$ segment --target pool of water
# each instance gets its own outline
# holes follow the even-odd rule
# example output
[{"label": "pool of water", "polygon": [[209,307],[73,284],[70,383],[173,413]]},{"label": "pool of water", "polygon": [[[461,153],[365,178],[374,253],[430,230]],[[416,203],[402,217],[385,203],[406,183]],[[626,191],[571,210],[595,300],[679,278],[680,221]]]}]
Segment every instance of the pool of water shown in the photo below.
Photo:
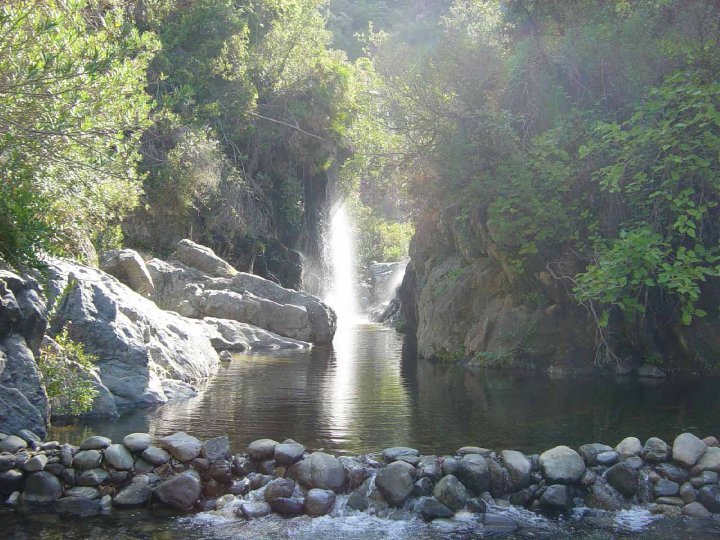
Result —
[{"label": "pool of water", "polygon": [[[701,379],[662,381],[643,381],[607,377],[555,378],[537,374],[490,371],[477,372],[419,361],[397,332],[375,324],[359,324],[340,330],[332,347],[288,354],[239,354],[201,387],[198,397],[149,410],[131,410],[116,420],[90,420],[70,426],[52,426],[50,437],[75,444],[90,433],[106,435],[119,442],[129,432],[149,432],[158,437],[182,430],[203,439],[224,434],[230,438],[233,451],[242,451],[251,440],[266,437],[277,439],[294,438],[313,450],[323,449],[339,454],[373,453],[392,445],[410,445],[425,453],[447,454],[466,444],[498,449],[513,448],[532,453],[561,444],[576,446],[590,441],[614,444],[630,434],[642,439],[656,435],[670,441],[682,431],[718,435],[720,412],[717,381]],[[113,512],[113,516],[80,520],[42,514],[29,516],[0,512],[0,538],[83,539],[249,539],[262,538],[325,539],[401,539],[482,538],[485,532],[474,516],[467,515],[467,528],[451,536],[401,510],[374,516],[345,509],[346,496],[341,496],[331,516],[315,519],[302,517],[289,520],[274,516],[250,522],[208,512],[188,517],[157,508]],[[522,526],[513,538],[652,538],[671,539],[720,537],[720,520],[660,519],[641,508],[615,514],[578,509],[559,519],[549,519],[516,509],[496,511],[511,514]]]},{"label": "pool of water", "polygon": [[383,326],[363,323],[339,331],[333,347],[283,354],[240,354],[201,387],[199,396],[154,409],[129,411],[117,420],[89,420],[68,427],[54,426],[50,438],[76,443],[89,433],[100,434],[119,440],[129,432],[148,432],[160,436],[183,430],[202,439],[227,434],[233,451],[242,451],[251,440],[267,437],[281,440],[290,437],[313,449],[324,449],[341,455],[374,452],[393,445],[412,446],[425,453],[448,453],[468,444],[495,449],[517,449],[531,454],[561,444],[576,446],[593,441],[614,445],[626,436],[673,438],[685,430],[704,436],[720,432],[719,380],[696,378],[664,381],[606,377],[552,378],[542,374],[495,371],[476,372],[417,360],[401,335]]}]

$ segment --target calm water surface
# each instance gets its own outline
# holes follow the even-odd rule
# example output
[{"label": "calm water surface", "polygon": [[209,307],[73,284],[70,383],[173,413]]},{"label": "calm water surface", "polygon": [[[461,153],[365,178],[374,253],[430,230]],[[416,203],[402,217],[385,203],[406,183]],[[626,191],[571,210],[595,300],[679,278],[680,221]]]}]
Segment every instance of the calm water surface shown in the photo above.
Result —
[{"label": "calm water surface", "polygon": [[[700,380],[645,383],[630,379],[596,378],[553,379],[535,374],[475,373],[416,360],[412,351],[404,350],[402,337],[381,325],[363,324],[340,331],[333,347],[292,354],[239,354],[202,387],[198,397],[152,410],[131,411],[115,421],[90,421],[71,427],[54,426],[50,437],[76,444],[89,433],[103,434],[119,442],[126,433],[142,431],[160,436],[183,430],[202,439],[227,434],[234,452],[243,450],[251,440],[266,437],[282,440],[290,436],[310,448],[348,454],[375,452],[392,445],[410,445],[426,453],[447,453],[469,444],[497,449],[512,448],[535,453],[559,444],[575,446],[588,442],[603,442],[614,445],[626,436],[674,438],[680,431],[720,435],[720,404],[717,381]],[[0,538],[35,539],[254,539],[258,538],[434,540],[447,537],[403,510],[377,516],[345,510],[346,495],[341,497],[332,515],[314,520],[304,517],[288,520],[274,516],[246,523],[229,515],[206,513],[188,517],[157,509],[115,512],[111,517],[75,520],[50,515],[23,516],[0,511]],[[675,520],[653,517],[644,509],[614,514],[577,510],[571,515],[553,521],[527,512],[515,516],[523,526],[514,538],[653,539],[720,538],[720,520]],[[451,538],[482,538],[482,526],[469,521],[467,530]]]},{"label": "calm water surface", "polygon": [[682,431],[720,435],[720,385],[717,380],[643,381],[605,377],[565,378],[553,379],[544,375],[485,371],[477,373],[416,360],[411,351],[404,351],[402,336],[385,327],[372,324],[362,324],[339,331],[333,347],[288,354],[241,354],[204,385],[198,397],[152,410],[132,410],[115,421],[90,421],[71,427],[54,427],[51,437],[76,443],[88,432],[106,435],[117,441],[130,432],[145,431],[160,436],[182,430],[201,438],[228,435],[233,451],[241,451],[251,440],[267,437],[277,439],[294,438],[310,448],[349,454],[373,452],[394,445],[409,445],[427,453],[449,453],[464,445],[476,445],[496,449],[511,448],[535,453],[560,444],[575,446],[593,441],[614,445],[626,436],[658,436],[670,441]]}]

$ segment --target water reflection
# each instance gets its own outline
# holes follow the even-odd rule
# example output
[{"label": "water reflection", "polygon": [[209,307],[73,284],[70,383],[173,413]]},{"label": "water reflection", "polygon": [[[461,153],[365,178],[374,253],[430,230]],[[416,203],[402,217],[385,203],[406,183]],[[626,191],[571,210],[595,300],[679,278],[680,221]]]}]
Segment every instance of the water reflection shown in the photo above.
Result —
[{"label": "water reflection", "polygon": [[364,453],[395,445],[410,445],[428,453],[446,453],[468,444],[535,452],[560,444],[576,445],[597,441],[613,445],[626,436],[674,438],[680,432],[690,430],[702,436],[716,432],[720,408],[715,380],[668,381],[647,385],[635,380],[617,380],[610,378],[553,379],[537,374],[497,372],[472,373],[460,368],[450,368],[416,360],[412,347],[393,331],[377,325],[361,324],[339,330],[334,347],[282,354],[240,354],[207,383],[198,397],[152,410],[132,410],[115,422],[91,421],[65,429],[54,427],[51,435],[63,441],[77,442],[90,431],[118,440],[132,431],[147,431],[159,437],[182,429],[201,438],[229,435],[233,449],[241,450],[253,439],[268,437],[282,440],[291,437],[315,449],[323,448],[339,453]]}]

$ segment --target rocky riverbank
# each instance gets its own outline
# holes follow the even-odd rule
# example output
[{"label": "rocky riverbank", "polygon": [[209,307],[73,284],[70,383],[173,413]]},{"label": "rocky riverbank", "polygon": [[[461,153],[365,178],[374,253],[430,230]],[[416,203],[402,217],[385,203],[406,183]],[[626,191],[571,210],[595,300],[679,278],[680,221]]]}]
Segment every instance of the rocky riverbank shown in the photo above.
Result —
[{"label": "rocky riverbank", "polygon": [[196,395],[195,385],[216,372],[221,360],[229,360],[233,352],[255,350],[297,350],[331,342],[336,328],[335,312],[309,293],[284,288],[263,278],[239,272],[207,248],[183,239],[168,262],[152,258],[147,264],[138,253],[128,249],[109,252],[102,255],[101,269],[64,259],[48,258],[44,272],[31,271],[20,273],[0,262],[0,431],[13,433],[26,428],[44,437],[48,420],[60,412],[52,408],[36,363],[43,348],[63,355],[62,346],[53,339],[62,332],[96,359],[92,366],[72,365],[95,390],[96,397],[87,415],[112,417],[127,408],[152,406]]},{"label": "rocky riverbank", "polygon": [[701,439],[689,433],[680,434],[671,445],[655,437],[644,442],[629,436],[614,447],[594,442],[574,449],[562,445],[533,456],[510,450],[495,451],[473,446],[460,448],[453,456],[420,455],[416,449],[401,447],[384,449],[381,453],[339,458],[320,451],[312,452],[293,440],[278,442],[267,439],[253,441],[240,453],[233,454],[226,436],[202,441],[188,434],[178,433],[155,440],[147,433],[129,434],[120,444],[98,436],[88,437],[77,446],[44,441],[26,430],[15,435],[0,434],[0,501],[6,512],[51,512],[80,517],[112,514],[114,509],[160,505],[184,512],[207,512],[244,520],[258,519],[273,513],[288,517],[306,515],[313,517],[354,511],[380,515],[400,506],[445,532],[466,528],[469,516],[494,533],[512,533],[519,527],[509,515],[499,516],[490,509],[517,507],[554,516],[578,506],[616,511],[644,505],[651,513],[705,519],[720,516],[720,450],[716,437]]}]

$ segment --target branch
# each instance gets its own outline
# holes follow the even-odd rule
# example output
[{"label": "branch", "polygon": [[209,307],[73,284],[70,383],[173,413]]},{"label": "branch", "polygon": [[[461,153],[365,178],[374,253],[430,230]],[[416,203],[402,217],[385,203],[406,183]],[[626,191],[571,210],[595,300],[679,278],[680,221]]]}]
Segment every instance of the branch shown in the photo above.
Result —
[{"label": "branch", "polygon": [[247,111],[247,113],[258,118],[265,120],[285,126],[298,131],[306,135],[317,139],[325,143],[325,139],[317,135],[304,130],[298,126],[287,123],[283,121],[264,116],[259,114],[252,111]]}]

